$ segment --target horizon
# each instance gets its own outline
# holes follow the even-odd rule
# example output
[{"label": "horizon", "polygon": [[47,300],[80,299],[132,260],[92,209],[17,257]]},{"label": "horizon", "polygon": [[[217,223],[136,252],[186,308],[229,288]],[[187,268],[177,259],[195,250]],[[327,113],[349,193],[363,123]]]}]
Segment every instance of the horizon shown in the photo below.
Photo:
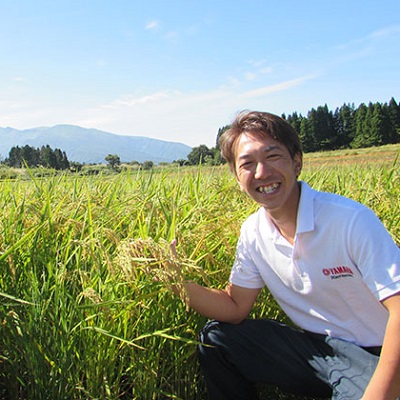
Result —
[{"label": "horizon", "polygon": [[155,0],[150,3],[124,0],[115,4],[106,1],[80,2],[61,0],[55,3],[48,0],[10,2],[0,0],[0,50],[3,55],[0,78],[0,126],[21,130],[60,125],[72,125],[125,136],[137,136],[185,144],[193,148],[202,144],[214,147],[218,129],[231,123],[236,113],[244,109],[268,111],[279,115],[297,113],[304,115],[313,108],[327,104],[331,111],[344,104],[387,103],[393,96],[398,102],[400,59],[397,49],[400,38],[400,1],[390,0],[378,4],[371,0],[360,2],[337,1],[333,3],[311,0],[304,4],[289,0],[278,3],[257,0],[230,2],[223,0],[216,3],[207,0],[197,3],[172,0],[167,4],[161,0]]}]

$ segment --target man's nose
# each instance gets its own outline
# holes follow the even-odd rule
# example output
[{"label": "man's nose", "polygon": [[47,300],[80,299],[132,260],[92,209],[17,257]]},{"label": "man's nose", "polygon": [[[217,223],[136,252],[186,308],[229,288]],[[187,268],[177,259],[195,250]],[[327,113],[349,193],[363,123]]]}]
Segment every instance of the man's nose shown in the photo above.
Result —
[{"label": "man's nose", "polygon": [[270,172],[270,167],[269,167],[267,162],[263,161],[259,162],[258,162],[256,167],[255,176],[254,174],[255,179],[261,179],[267,177]]}]

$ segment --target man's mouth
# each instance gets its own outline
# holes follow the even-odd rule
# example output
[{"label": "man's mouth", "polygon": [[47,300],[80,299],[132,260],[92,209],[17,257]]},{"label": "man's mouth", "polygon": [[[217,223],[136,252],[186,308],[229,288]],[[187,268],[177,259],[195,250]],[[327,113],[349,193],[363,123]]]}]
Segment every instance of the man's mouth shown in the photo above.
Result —
[{"label": "man's mouth", "polygon": [[273,192],[278,188],[280,184],[279,183],[275,183],[271,185],[261,186],[259,186],[256,190],[261,193],[268,194]]}]

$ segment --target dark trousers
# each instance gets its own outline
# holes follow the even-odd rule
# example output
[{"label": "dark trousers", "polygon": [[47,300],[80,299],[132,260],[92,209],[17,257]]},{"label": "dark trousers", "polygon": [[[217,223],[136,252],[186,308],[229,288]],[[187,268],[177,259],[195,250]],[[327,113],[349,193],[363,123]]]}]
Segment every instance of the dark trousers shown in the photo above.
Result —
[{"label": "dark trousers", "polygon": [[210,400],[258,400],[256,386],[261,383],[273,385],[285,391],[304,396],[328,398],[339,400],[357,400],[361,398],[376,367],[379,357],[368,350],[342,340],[297,330],[273,320],[262,319],[258,320],[245,320],[241,324],[235,325],[212,321],[208,322],[201,332],[200,339],[203,344],[199,348],[199,357],[206,383]]}]

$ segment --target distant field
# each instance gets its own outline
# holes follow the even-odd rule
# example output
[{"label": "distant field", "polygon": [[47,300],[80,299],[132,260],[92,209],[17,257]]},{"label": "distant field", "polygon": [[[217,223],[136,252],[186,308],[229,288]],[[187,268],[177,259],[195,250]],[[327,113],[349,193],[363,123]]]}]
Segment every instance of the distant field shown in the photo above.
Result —
[{"label": "distant field", "polygon": [[362,149],[351,149],[332,151],[312,153],[308,153],[305,155],[306,167],[309,163],[311,166],[339,164],[382,164],[380,163],[388,164],[393,163],[397,157],[400,157],[400,144],[394,145],[387,145],[379,147],[374,147]]},{"label": "distant field", "polygon": [[[205,322],[204,318],[186,308],[185,303],[171,294],[166,283],[168,259],[166,242],[178,238],[178,252],[183,261],[185,276],[213,287],[224,287],[235,255],[235,248],[241,224],[246,217],[257,208],[239,189],[227,167],[170,167],[149,171],[127,171],[114,175],[79,176],[70,174],[49,176],[26,171],[0,183],[0,206],[3,214],[0,223],[0,399],[16,400],[33,399],[37,400],[118,399],[158,400],[168,399],[205,400],[203,382],[196,359],[197,334]],[[368,149],[306,154],[302,178],[316,188],[346,195],[371,207],[383,221],[395,239],[400,245],[400,178],[398,157],[400,145]],[[265,290],[251,315],[257,317],[267,316],[286,319]],[[284,398],[274,392],[265,398]],[[182,277],[173,275],[178,284]]]}]

